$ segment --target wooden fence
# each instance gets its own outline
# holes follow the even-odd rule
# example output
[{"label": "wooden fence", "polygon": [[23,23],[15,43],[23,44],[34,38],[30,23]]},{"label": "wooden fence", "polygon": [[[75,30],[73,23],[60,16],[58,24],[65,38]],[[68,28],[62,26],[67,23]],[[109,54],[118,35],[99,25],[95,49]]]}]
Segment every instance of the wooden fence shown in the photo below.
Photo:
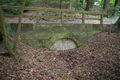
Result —
[{"label": "wooden fence", "polygon": [[[31,18],[36,17],[36,23],[38,23],[41,17],[42,18],[57,18],[55,19],[61,18],[61,23],[64,23],[64,20],[67,19],[81,19],[83,24],[84,22],[85,24],[85,20],[99,20],[101,25],[102,23],[103,25],[103,17],[108,15],[104,13],[95,12],[85,11],[74,10],[62,9],[48,8],[33,7],[25,7],[23,8],[19,6],[2,6],[2,9],[8,9],[6,10],[11,9],[19,9],[20,11],[23,10],[24,11],[25,10],[29,10],[36,11],[36,15],[23,15],[22,17],[29,18],[33,17]],[[46,11],[47,13],[47,11],[55,13],[56,12],[58,12],[62,14],[59,16],[43,16],[41,15],[40,17],[39,13],[40,11],[44,11],[45,12]],[[67,17],[63,14],[81,14],[82,17],[75,17],[71,16]],[[101,16],[99,17],[101,18],[86,18],[85,15]],[[3,15],[6,17],[12,17],[10,18],[15,17],[19,17],[19,15]]]}]

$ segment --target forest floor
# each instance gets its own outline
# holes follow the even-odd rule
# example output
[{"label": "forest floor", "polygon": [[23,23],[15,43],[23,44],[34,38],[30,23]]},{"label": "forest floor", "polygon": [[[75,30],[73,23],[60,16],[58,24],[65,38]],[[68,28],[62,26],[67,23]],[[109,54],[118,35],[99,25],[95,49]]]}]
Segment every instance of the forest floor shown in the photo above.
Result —
[{"label": "forest floor", "polygon": [[28,46],[22,43],[19,43],[17,47],[17,54],[14,56],[16,57],[10,57],[0,56],[0,79],[3,80],[120,80],[120,36],[119,36],[115,33],[111,33],[109,34],[106,32],[98,34],[94,37],[87,43],[85,45],[78,48],[64,51],[53,51],[49,50],[35,49]]}]

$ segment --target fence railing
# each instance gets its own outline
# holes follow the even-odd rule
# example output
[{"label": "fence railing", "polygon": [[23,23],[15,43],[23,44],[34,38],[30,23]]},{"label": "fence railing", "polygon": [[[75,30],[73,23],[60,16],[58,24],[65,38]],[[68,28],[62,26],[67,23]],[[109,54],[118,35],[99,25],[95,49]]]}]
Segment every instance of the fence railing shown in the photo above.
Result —
[{"label": "fence railing", "polygon": [[[23,15],[22,17],[28,18],[32,17],[36,17],[36,23],[39,23],[40,18],[58,18],[56,19],[60,18],[61,19],[61,23],[64,23],[64,20],[67,19],[81,19],[83,24],[84,22],[85,24],[85,20],[99,20],[101,25],[102,23],[103,25],[103,17],[108,15],[105,13],[94,12],[86,11],[73,10],[63,9],[48,8],[33,7],[24,7],[23,10],[29,10],[36,11],[36,15]],[[39,15],[40,10],[41,11],[47,11],[55,13],[53,12],[59,12],[60,14],[60,16],[47,16]],[[22,7],[20,6],[2,6],[2,9],[8,9],[6,10],[11,9],[19,9],[21,12]],[[64,15],[67,14],[81,14],[81,17],[66,16]],[[100,18],[87,18],[86,15],[100,16]],[[19,17],[19,15],[3,15],[6,17],[12,17],[10,18],[15,17]]]}]

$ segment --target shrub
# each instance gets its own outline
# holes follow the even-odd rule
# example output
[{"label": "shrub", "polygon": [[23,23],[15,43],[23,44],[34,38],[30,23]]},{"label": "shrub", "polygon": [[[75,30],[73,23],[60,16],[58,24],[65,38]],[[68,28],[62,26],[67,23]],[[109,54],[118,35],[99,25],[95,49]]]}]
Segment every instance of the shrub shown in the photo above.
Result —
[{"label": "shrub", "polygon": [[[1,3],[2,1],[2,5],[6,5],[15,6],[22,6],[22,5],[24,1],[25,0],[2,0]],[[5,13],[10,14],[16,15],[20,13],[20,10],[4,10]],[[32,0],[26,0],[26,2],[25,6],[29,6],[30,5]]]},{"label": "shrub", "polygon": [[109,13],[108,13],[110,17],[113,16],[118,16],[116,15],[120,14],[120,6],[115,6],[117,7],[110,8]]},{"label": "shrub", "polygon": [[24,56],[19,56],[21,57],[18,57],[19,62],[20,61],[24,60]]}]

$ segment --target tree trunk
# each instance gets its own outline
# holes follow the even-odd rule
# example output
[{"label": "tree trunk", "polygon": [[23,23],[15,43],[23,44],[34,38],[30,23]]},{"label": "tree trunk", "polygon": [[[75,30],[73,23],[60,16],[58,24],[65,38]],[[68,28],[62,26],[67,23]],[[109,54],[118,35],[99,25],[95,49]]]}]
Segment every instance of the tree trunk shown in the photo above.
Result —
[{"label": "tree trunk", "polygon": [[86,0],[87,4],[86,5],[86,11],[88,11],[93,7],[94,1],[92,0]]},{"label": "tree trunk", "polygon": [[84,0],[80,0],[80,4],[81,2],[83,5]]},{"label": "tree trunk", "polygon": [[62,9],[62,0],[60,0],[60,9]]},{"label": "tree trunk", "polygon": [[14,53],[10,46],[9,45],[8,39],[5,28],[5,24],[3,18],[3,14],[2,9],[0,4],[0,21],[1,33],[3,38],[3,42],[4,42],[7,49],[10,55],[13,56],[14,54]]},{"label": "tree trunk", "polygon": [[104,0],[104,4],[103,9],[104,9],[107,14],[109,10],[109,8],[110,0]]},{"label": "tree trunk", "polygon": [[71,0],[69,0],[69,7],[70,11],[72,7],[72,3]]},{"label": "tree trunk", "polygon": [[80,0],[80,2],[83,6],[84,1],[85,0]]},{"label": "tree trunk", "polygon": [[118,6],[120,6],[120,0],[115,0],[115,7]]}]

